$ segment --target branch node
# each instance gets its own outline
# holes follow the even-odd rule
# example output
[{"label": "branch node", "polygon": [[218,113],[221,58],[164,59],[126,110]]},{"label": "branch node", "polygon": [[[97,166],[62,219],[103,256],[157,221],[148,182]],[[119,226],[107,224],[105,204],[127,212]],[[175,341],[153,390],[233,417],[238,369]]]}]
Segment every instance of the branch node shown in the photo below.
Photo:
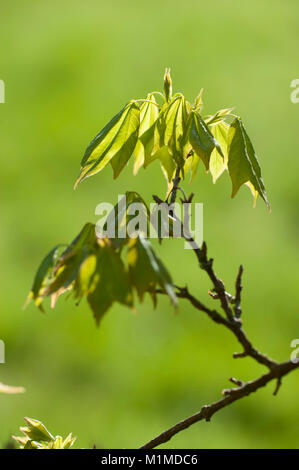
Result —
[{"label": "branch node", "polygon": [[204,418],[206,422],[207,422],[211,421],[211,417],[209,413],[210,407],[211,406],[206,405],[204,406],[203,406],[201,410],[203,418]]},{"label": "branch node", "polygon": [[245,383],[241,380],[234,378],[235,377],[230,377],[229,380],[230,381],[239,387],[242,387],[244,384]]}]

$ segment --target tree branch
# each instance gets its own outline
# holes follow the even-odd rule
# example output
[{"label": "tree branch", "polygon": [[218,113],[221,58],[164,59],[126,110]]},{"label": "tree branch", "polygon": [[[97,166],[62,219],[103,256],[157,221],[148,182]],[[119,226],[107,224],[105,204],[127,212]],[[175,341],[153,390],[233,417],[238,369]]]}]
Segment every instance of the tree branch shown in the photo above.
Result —
[{"label": "tree branch", "polygon": [[[213,259],[209,259],[207,255],[207,246],[205,241],[200,249],[190,233],[186,232],[186,227],[182,227],[182,236],[191,246],[197,258],[200,268],[206,272],[213,285],[213,291],[209,291],[210,295],[215,299],[219,300],[224,316],[216,310],[209,308],[191,294],[187,287],[181,287],[175,286],[177,290],[177,296],[187,300],[198,310],[203,312],[213,321],[218,324],[221,324],[231,331],[243,348],[242,352],[233,354],[234,359],[248,356],[268,368],[269,372],[254,380],[246,382],[231,377],[229,380],[238,387],[223,390],[222,393],[224,397],[218,401],[202,407],[200,411],[178,423],[162,433],[141,447],[141,449],[151,449],[170,440],[176,434],[187,428],[193,424],[204,419],[209,422],[211,417],[219,410],[238,400],[243,398],[263,387],[273,380],[278,380],[273,394],[275,395],[279,392],[283,377],[291,371],[299,367],[299,362],[294,362],[290,361],[279,363],[257,350],[247,336],[242,327],[241,314],[241,298],[243,266],[241,265],[239,269],[235,284],[236,293],[234,297],[226,291],[224,284],[221,279],[217,276],[213,268]],[[172,192],[171,202],[175,202],[177,187],[175,183],[175,177]],[[155,289],[155,293],[165,294],[164,289]],[[162,201],[156,196],[153,196],[156,202]],[[174,213],[173,217],[182,224],[182,223]],[[179,172],[177,171],[175,176],[179,178]],[[186,196],[182,202],[187,202]],[[234,304],[233,311],[230,304]]]},{"label": "tree branch", "polygon": [[[276,367],[278,363],[264,354],[258,351],[251,343],[242,327],[242,324],[239,318],[233,317],[231,321],[221,315],[217,310],[209,308],[191,294],[190,293],[187,287],[182,288],[177,286],[176,287],[178,291],[177,296],[188,300],[196,309],[205,313],[217,324],[221,324],[231,331],[242,346],[244,350],[240,353],[234,353],[232,357],[237,358],[249,356],[261,364],[271,369]],[[165,291],[156,288],[155,292],[161,294],[165,294]]]},{"label": "tree branch", "polygon": [[236,318],[240,318],[242,310],[241,309],[241,295],[242,285],[241,285],[243,270],[243,266],[241,265],[239,269],[238,275],[236,281],[236,288],[235,305],[234,309]]},{"label": "tree branch", "polygon": [[224,397],[218,401],[212,403],[208,405],[203,406],[200,411],[176,424],[159,435],[144,445],[139,449],[152,449],[170,440],[175,435],[194,424],[202,420],[210,421],[211,417],[218,411],[224,408],[230,404],[249,395],[268,384],[268,383],[274,379],[282,380],[280,379],[291,371],[299,367],[299,363],[293,363],[290,361],[279,364],[271,371],[255,380],[244,383],[237,388],[223,390]]},{"label": "tree branch", "polygon": [[181,179],[180,176],[180,167],[177,167],[174,179],[173,180],[173,186],[171,191],[171,195],[170,204],[174,204],[175,203],[178,187],[179,184]]}]

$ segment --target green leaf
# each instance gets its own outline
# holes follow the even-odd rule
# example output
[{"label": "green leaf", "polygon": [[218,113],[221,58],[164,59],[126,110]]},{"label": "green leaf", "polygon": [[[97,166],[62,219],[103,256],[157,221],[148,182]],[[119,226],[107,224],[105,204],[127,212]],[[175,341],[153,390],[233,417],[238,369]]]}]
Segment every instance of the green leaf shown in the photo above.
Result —
[{"label": "green leaf", "polygon": [[168,294],[172,302],[176,307],[177,303],[177,299],[171,277],[167,270],[154,251],[152,246],[149,241],[140,234],[136,239],[130,239],[128,247],[128,259],[129,271],[132,283],[136,289],[140,300],[142,300],[145,292],[154,290],[156,284],[159,284],[162,289]]},{"label": "green leaf", "polygon": [[97,246],[97,239],[95,233],[95,224],[88,223],[83,228],[79,234],[65,250],[59,255],[61,245],[57,245],[44,259],[41,264],[34,279],[33,286],[29,294],[26,304],[33,298],[36,304],[43,312],[42,302],[45,297],[52,294],[52,307],[54,306],[57,299],[60,295],[71,288],[75,280],[80,266],[85,257]]},{"label": "green leaf", "polygon": [[30,440],[37,441],[43,441],[48,442],[54,439],[45,426],[39,421],[35,419],[24,417],[26,418],[24,418],[27,424],[27,427],[21,427],[20,429]]},{"label": "green leaf", "polygon": [[205,166],[207,171],[209,170],[210,157],[213,150],[216,147],[222,156],[222,152],[220,146],[213,135],[210,131],[206,123],[197,112],[191,110],[189,125],[189,140],[191,144],[194,151],[203,162]]},{"label": "green leaf", "polygon": [[73,252],[82,248],[87,245],[92,246],[96,244],[97,240],[95,232],[95,224],[90,223],[86,223],[80,232],[64,251],[61,256],[60,259],[62,259]]},{"label": "green leaf", "polygon": [[169,152],[168,147],[164,146],[155,154],[160,161],[161,167],[169,186],[172,185],[172,181],[175,175],[176,167],[175,161],[174,160],[172,156]]},{"label": "green leaf", "polygon": [[75,189],[81,181],[87,177],[88,173],[96,163],[103,153],[111,143],[117,134],[127,114],[128,110],[128,105],[126,105],[121,111],[112,118],[109,122],[94,138],[90,143],[87,148],[82,159],[81,164],[81,168],[79,176],[75,184]]},{"label": "green leaf", "polygon": [[87,295],[91,288],[93,279],[96,269],[97,261],[97,257],[95,252],[91,252],[88,256],[87,255],[80,265],[75,282],[74,289],[76,297],[80,299],[85,295]]},{"label": "green leaf", "polygon": [[44,292],[52,276],[52,272],[55,264],[57,260],[59,249],[61,245],[57,245],[50,251],[42,261],[39,267],[35,276],[31,290],[26,301],[25,306],[29,303],[31,299],[34,299],[35,304],[43,311],[42,303],[43,299]]},{"label": "green leaf", "polygon": [[164,142],[164,138],[166,126],[165,117],[165,113],[169,106],[166,101],[161,108],[160,111],[158,119],[156,121],[154,128],[154,145],[152,151],[152,156],[154,156],[156,152],[158,152],[165,145]]},{"label": "green leaf", "polygon": [[133,153],[135,147],[137,142],[140,118],[140,109],[134,102],[131,106],[127,116],[119,132],[117,141],[114,146],[114,151],[118,148],[110,163],[113,169],[115,179],[117,178],[124,167]]},{"label": "green leaf", "polygon": [[228,169],[232,182],[232,198],[234,197],[242,184],[246,183],[250,183],[252,190],[260,195],[270,210],[270,206],[266,196],[265,188],[261,173],[261,169],[258,160],[251,142],[240,119],[236,118],[231,125],[228,134]]},{"label": "green leaf", "polygon": [[168,148],[175,161],[178,166],[183,167],[186,155],[184,155],[184,147],[185,137],[187,126],[187,111],[185,99],[183,96],[176,96],[170,104],[168,108],[165,112],[165,122],[164,143]]},{"label": "green leaf", "polygon": [[14,440],[18,442],[20,449],[59,449],[70,448],[74,443],[76,439],[72,436],[71,432],[64,440],[61,436],[53,436],[41,422],[35,419],[29,418],[24,418],[28,426],[24,427],[20,427],[20,429],[25,435],[26,437],[12,436]]},{"label": "green leaf", "polygon": [[77,277],[80,267],[85,258],[89,256],[91,252],[93,252],[97,245],[97,239],[95,233],[95,224],[88,223],[83,228],[79,234],[61,255],[57,262],[53,271],[53,279],[51,283],[45,291],[43,295],[47,296],[56,293],[56,296],[52,299],[55,305],[56,298],[70,288],[72,283],[74,282]]},{"label": "green leaf", "polygon": [[116,301],[127,306],[132,307],[133,303],[132,293],[128,275],[125,269],[119,253],[114,250],[112,246],[108,244],[104,244],[99,250],[97,254],[97,264],[93,280],[93,286],[87,296],[87,299],[94,314],[97,324],[98,324],[109,307]]},{"label": "green leaf", "polygon": [[[137,192],[133,191],[127,191],[125,194],[114,207],[113,211],[108,214],[105,222],[103,228],[106,232],[109,227],[110,227],[113,234],[111,241],[114,246],[118,248],[127,242],[127,227],[129,223],[135,216],[135,214],[129,214],[129,207],[133,204],[139,203],[143,207],[144,211],[144,215],[149,223],[150,219],[150,212],[145,202],[141,196]],[[121,237],[117,236],[121,233]]]},{"label": "green leaf", "polygon": [[185,99],[182,95],[179,95],[174,97],[169,105],[163,105],[159,118],[156,122],[154,136],[154,147],[152,152],[152,156],[166,145],[176,164],[182,168],[184,164],[184,159],[186,156],[185,141],[187,126],[188,111]]},{"label": "green leaf", "polygon": [[221,175],[227,168],[228,156],[227,150],[228,136],[229,125],[223,121],[216,121],[218,122],[210,127],[211,132],[221,147],[222,155],[221,155],[216,147],[213,150],[210,157],[210,161],[209,168],[212,175],[213,183],[216,183],[217,180]]},{"label": "green leaf", "polygon": [[72,447],[76,440],[76,437],[73,437],[71,432],[65,439],[62,444],[62,448],[66,449],[70,449],[68,448]]},{"label": "green leaf", "polygon": [[139,118],[140,111],[138,105],[134,102],[130,102],[105,126],[89,145],[82,160],[80,173],[75,185],[75,189],[78,184],[86,178],[95,174],[102,170],[109,162],[113,165],[114,177],[116,178],[132,154],[138,138]]},{"label": "green leaf", "polygon": [[184,169],[185,174],[188,174],[186,173],[190,172],[190,183],[192,182],[197,172],[200,160],[199,156],[195,153],[192,154],[192,155],[187,158],[185,162]]},{"label": "green leaf", "polygon": [[43,449],[44,447],[43,445],[38,443],[38,442],[30,440],[31,439],[28,439],[24,446],[24,449]]},{"label": "green leaf", "polygon": [[148,94],[145,102],[141,104],[140,111],[140,124],[137,143],[134,152],[135,161],[134,166],[134,174],[137,174],[138,170],[142,166],[146,167],[154,159],[151,155],[153,149],[154,137],[154,132],[155,124],[158,118],[159,114],[159,109],[156,102],[155,98],[153,94]]}]

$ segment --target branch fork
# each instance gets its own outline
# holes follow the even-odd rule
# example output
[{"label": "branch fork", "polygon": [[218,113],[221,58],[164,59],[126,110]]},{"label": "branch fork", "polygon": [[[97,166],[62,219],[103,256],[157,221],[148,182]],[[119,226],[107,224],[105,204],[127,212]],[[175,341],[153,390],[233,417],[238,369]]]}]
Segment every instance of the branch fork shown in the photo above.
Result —
[{"label": "branch fork", "polygon": [[[282,378],[289,373],[299,367],[299,362],[294,363],[290,361],[279,363],[257,350],[247,336],[242,327],[241,314],[242,314],[241,301],[243,266],[240,265],[235,283],[235,295],[233,296],[226,291],[223,281],[218,277],[213,268],[213,259],[207,257],[207,246],[205,241],[200,248],[191,237],[184,236],[185,240],[190,243],[201,268],[208,276],[213,286],[208,293],[215,300],[219,300],[222,313],[208,307],[190,293],[187,286],[183,287],[176,286],[177,296],[188,301],[198,310],[206,314],[212,321],[225,327],[233,334],[242,347],[244,351],[232,354],[235,359],[249,357],[267,368],[267,373],[253,380],[246,382],[232,377],[228,378],[236,387],[224,389],[222,393],[223,397],[219,400],[208,405],[203,406],[200,411],[176,424],[142,446],[141,449],[152,449],[170,440],[173,436],[201,420],[210,421],[212,416],[218,411],[226,406],[251,394],[268,384],[271,380],[277,380],[273,395],[277,395],[282,383]],[[178,167],[173,183],[173,187],[171,191],[171,204],[175,203],[180,177],[180,172]],[[155,294],[165,294],[164,290],[156,289]],[[154,195],[155,201],[159,203],[163,201]],[[187,202],[186,195],[180,202]],[[189,200],[191,201],[194,195],[190,195]]]}]

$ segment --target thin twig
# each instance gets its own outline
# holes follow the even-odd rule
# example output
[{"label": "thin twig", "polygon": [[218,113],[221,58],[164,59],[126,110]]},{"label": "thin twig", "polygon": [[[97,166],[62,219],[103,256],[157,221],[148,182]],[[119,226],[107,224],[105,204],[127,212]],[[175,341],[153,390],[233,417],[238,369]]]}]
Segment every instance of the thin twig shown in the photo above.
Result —
[{"label": "thin twig", "polygon": [[[186,286],[182,288],[177,286],[176,287],[178,291],[177,297],[187,299],[196,309],[205,313],[216,323],[223,325],[232,332],[243,348],[243,352],[239,353],[234,353],[232,357],[237,358],[249,356],[261,364],[267,367],[271,370],[277,366],[277,362],[267,356],[256,349],[251,343],[242,327],[240,320],[234,317],[231,321],[220,314],[217,310],[209,308],[191,294]],[[161,289],[156,289],[154,293],[161,294],[165,294],[165,291]]]},{"label": "thin twig", "polygon": [[178,187],[179,184],[181,179],[180,176],[180,167],[177,167],[174,179],[173,180],[173,185],[171,193],[170,205],[174,204],[175,203]]},{"label": "thin twig", "polygon": [[241,297],[242,285],[241,283],[242,281],[243,267],[244,266],[240,265],[238,273],[236,280],[236,290],[235,301],[235,305],[234,309],[236,318],[240,318],[241,316],[242,311],[241,308]]}]

